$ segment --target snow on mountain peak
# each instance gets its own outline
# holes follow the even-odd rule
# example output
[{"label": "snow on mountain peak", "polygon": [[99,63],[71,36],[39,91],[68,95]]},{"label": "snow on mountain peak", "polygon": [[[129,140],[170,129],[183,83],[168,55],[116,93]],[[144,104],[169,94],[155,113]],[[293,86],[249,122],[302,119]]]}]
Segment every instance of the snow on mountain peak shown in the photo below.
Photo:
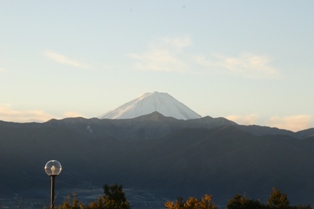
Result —
[{"label": "snow on mountain peak", "polygon": [[177,119],[181,119],[185,120],[190,119],[201,118],[201,116],[192,110],[182,103],[177,100],[167,93],[155,92],[150,93],[146,93],[139,97],[111,111],[107,112],[99,117],[102,119],[106,118],[109,119],[126,119],[133,118],[149,114],[156,111],[165,116],[173,117]]}]

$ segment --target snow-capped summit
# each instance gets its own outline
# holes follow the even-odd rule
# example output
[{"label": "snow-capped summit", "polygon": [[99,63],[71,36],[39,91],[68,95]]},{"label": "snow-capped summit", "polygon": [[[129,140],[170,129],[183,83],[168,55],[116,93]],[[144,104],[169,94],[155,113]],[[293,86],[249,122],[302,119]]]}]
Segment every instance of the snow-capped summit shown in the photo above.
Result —
[{"label": "snow-capped summit", "polygon": [[189,119],[201,118],[201,116],[189,108],[185,105],[174,98],[167,93],[154,92],[152,93],[146,93],[139,97],[119,107],[100,116],[101,119],[107,118],[108,119],[127,119],[149,114],[156,111],[165,116],[173,117],[173,118],[186,120]]}]

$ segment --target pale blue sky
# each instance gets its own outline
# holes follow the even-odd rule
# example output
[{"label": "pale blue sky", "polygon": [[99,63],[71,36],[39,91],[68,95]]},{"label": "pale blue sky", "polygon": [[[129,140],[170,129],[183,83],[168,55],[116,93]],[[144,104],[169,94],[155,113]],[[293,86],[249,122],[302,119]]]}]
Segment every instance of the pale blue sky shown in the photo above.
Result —
[{"label": "pale blue sky", "polygon": [[314,127],[314,26],[314,1],[310,0],[299,1],[285,0],[268,1],[262,0],[243,0],[239,1],[227,0],[180,1],[176,0],[140,1],[83,1],[79,0],[67,1],[42,1],[36,0],[20,1],[2,0],[0,4],[0,120],[21,122],[30,121],[46,121],[52,118],[83,116],[87,118],[96,117],[129,101],[144,93],[154,91],[167,92],[203,116],[225,117],[241,124],[257,124],[297,130]]}]

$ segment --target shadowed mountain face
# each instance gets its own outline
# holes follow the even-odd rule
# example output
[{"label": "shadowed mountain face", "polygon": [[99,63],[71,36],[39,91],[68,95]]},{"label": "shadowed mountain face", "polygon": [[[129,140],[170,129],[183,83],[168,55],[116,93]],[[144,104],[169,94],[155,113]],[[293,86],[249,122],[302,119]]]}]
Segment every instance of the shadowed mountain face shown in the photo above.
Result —
[{"label": "shadowed mountain face", "polygon": [[105,120],[76,118],[60,120],[52,120],[45,123],[27,123],[23,124],[0,122],[0,185],[1,189],[0,194],[8,195],[25,191],[41,190],[48,187],[47,177],[43,168],[47,160],[56,159],[62,163],[63,171],[57,179],[58,188],[87,188],[93,185],[101,187],[105,183],[112,183],[116,182],[125,186],[162,192],[172,194],[172,198],[182,195],[198,196],[206,193],[213,194],[215,201],[225,203],[236,193],[245,194],[249,197],[256,198],[262,198],[270,193],[271,188],[275,186],[283,192],[288,194],[290,200],[294,203],[306,204],[313,203],[314,187],[314,150],[313,129],[306,130],[298,133],[266,127],[250,126],[240,126],[223,118],[212,118],[208,117],[186,121],[165,117],[155,112],[151,114],[133,119],[119,120]]}]

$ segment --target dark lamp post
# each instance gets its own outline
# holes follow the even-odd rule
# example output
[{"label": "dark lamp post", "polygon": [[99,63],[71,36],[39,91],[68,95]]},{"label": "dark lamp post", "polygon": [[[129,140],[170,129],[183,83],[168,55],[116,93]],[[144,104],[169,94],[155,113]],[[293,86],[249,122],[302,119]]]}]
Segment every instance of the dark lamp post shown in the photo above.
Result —
[{"label": "dark lamp post", "polygon": [[51,160],[47,162],[44,168],[47,175],[51,177],[51,195],[50,208],[53,209],[54,207],[54,195],[55,181],[55,177],[59,175],[61,173],[62,169],[61,163],[56,160]]}]

